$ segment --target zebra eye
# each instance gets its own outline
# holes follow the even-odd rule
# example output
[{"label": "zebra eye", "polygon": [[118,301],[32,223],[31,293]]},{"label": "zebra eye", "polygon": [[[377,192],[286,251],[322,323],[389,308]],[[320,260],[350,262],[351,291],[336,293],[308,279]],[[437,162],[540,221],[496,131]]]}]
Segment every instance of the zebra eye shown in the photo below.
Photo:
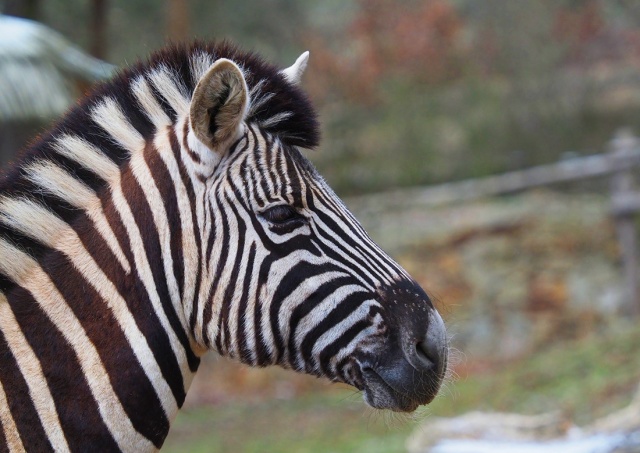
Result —
[{"label": "zebra eye", "polygon": [[298,213],[296,209],[288,205],[277,205],[267,209],[261,213],[261,216],[270,223],[272,231],[282,234],[288,233],[305,224],[307,219],[299,213]]},{"label": "zebra eye", "polygon": [[262,216],[268,221],[275,224],[283,224],[300,217],[297,211],[292,207],[288,205],[279,205],[269,208],[262,212]]}]

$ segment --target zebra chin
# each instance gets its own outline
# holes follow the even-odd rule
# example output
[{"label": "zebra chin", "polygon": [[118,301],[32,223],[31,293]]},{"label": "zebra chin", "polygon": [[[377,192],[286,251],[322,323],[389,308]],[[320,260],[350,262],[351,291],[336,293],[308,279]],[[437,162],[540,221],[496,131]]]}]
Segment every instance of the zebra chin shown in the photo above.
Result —
[{"label": "zebra chin", "polygon": [[423,291],[417,284],[407,282],[404,286],[381,291],[383,301],[387,306],[387,322],[390,326],[389,333],[373,353],[360,354],[355,360],[359,367],[360,377],[357,387],[362,390],[365,402],[376,409],[387,409],[398,412],[412,412],[420,406],[430,403],[437,395],[446,374],[448,359],[448,342],[444,322]]}]

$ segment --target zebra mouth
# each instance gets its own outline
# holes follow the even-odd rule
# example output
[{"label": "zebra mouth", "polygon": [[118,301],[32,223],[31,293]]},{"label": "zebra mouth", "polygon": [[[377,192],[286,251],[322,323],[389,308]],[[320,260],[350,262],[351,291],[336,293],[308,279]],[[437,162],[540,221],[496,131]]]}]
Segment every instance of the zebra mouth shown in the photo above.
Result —
[{"label": "zebra mouth", "polygon": [[384,378],[370,367],[362,367],[363,385],[363,394],[365,402],[370,406],[377,409],[387,409],[398,412],[413,412],[420,404],[427,404],[436,396],[434,395],[424,401],[418,401],[392,387]]}]

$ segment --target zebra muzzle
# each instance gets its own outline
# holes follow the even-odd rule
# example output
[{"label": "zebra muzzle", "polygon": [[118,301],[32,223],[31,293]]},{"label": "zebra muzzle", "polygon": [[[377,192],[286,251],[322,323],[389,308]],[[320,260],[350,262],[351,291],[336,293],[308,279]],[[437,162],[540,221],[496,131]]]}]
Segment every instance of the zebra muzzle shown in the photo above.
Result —
[{"label": "zebra muzzle", "polygon": [[412,291],[398,297],[403,291],[396,290],[392,297],[388,312],[389,334],[375,354],[360,360],[360,368],[362,376],[362,386],[365,401],[374,408],[387,409],[403,412],[411,412],[421,405],[430,403],[438,393],[446,373],[448,357],[448,342],[444,322],[423,291]]}]

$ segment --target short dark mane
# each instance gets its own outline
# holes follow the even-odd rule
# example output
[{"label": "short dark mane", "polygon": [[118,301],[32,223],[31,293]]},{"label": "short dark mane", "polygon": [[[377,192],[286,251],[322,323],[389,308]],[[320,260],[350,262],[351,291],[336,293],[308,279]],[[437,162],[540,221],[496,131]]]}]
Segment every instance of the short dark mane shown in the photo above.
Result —
[{"label": "short dark mane", "polygon": [[[130,89],[132,81],[156,68],[165,67],[174,75],[190,98],[197,82],[191,74],[191,57],[198,54],[209,54],[212,61],[221,58],[228,58],[243,68],[249,90],[253,90],[267,100],[258,107],[250,111],[248,122],[256,122],[266,131],[278,137],[287,145],[312,148],[319,144],[319,130],[316,113],[307,95],[296,86],[286,81],[279,69],[255,53],[243,51],[228,42],[208,43],[198,41],[189,45],[173,45],[155,52],[145,61],[140,62],[122,70],[109,81],[97,85],[55,125],[48,131],[42,134],[13,161],[2,173],[0,180],[0,194],[21,192],[20,188],[25,181],[21,177],[21,168],[35,160],[46,159],[54,161],[66,168],[71,168],[82,180],[93,179],[90,174],[77,174],[85,172],[55,152],[51,147],[55,138],[63,134],[76,135],[95,145],[119,165],[128,160],[128,153],[111,142],[100,128],[91,120],[90,110],[106,96],[116,99],[123,109],[130,123],[145,137],[152,133],[153,127],[139,107]],[[170,118],[175,119],[176,113],[166,102],[159,93],[154,92],[160,105]]]}]

